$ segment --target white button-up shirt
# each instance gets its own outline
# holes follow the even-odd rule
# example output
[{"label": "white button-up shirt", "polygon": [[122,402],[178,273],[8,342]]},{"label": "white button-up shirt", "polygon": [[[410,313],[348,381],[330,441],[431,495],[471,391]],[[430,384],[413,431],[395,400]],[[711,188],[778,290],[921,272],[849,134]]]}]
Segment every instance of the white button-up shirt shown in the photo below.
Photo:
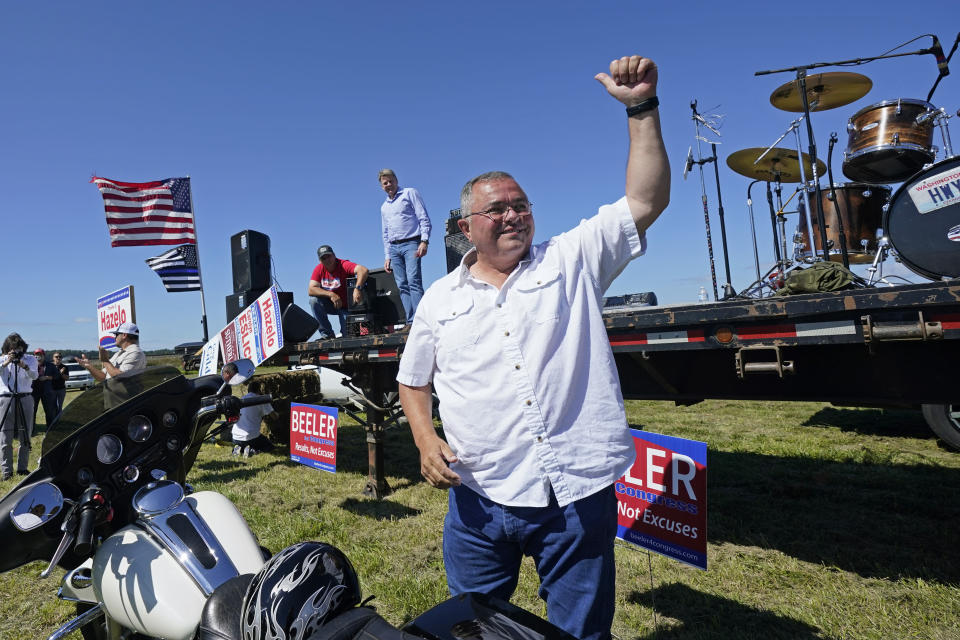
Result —
[{"label": "white button-up shirt", "polygon": [[29,366],[25,371],[22,367],[12,363],[8,353],[0,357],[0,393],[9,394],[16,392],[21,393],[32,393],[32,382],[39,376],[37,359],[34,355],[24,354],[21,361]]},{"label": "white button-up shirt", "polygon": [[625,198],[600,208],[599,213],[572,230],[533,247],[499,289],[472,276],[467,267],[477,259],[473,250],[464,257],[460,267],[432,285],[421,301],[404,350],[397,380],[408,386],[424,386],[432,381],[438,396],[445,437],[459,459],[450,466],[470,489],[496,502],[511,506],[547,506],[551,486],[560,506],[587,497],[618,479],[631,465],[636,455],[625,417],[619,379],[601,313],[603,293],[628,263],[645,251],[645,239],[639,237]]}]

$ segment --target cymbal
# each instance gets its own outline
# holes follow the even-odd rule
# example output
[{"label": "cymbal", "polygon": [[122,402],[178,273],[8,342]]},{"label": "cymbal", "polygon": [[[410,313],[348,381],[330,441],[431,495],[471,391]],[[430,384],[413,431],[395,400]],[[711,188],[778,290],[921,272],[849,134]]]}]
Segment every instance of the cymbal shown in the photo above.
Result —
[{"label": "cymbal", "polygon": [[[866,76],[850,72],[828,72],[808,75],[806,79],[806,92],[810,112],[835,108],[851,103],[867,94],[872,86],[872,81]],[[802,97],[796,79],[779,87],[770,95],[770,101],[773,106],[779,109],[792,112],[803,112]]]},{"label": "cymbal", "polygon": [[[760,161],[755,163],[756,159],[767,149],[764,148],[747,148],[733,153],[726,158],[727,165],[734,171],[747,177],[770,182],[776,180],[778,175],[781,183],[798,183],[802,181],[797,151],[783,148],[772,148]],[[807,180],[812,180],[812,167],[809,154],[803,153],[804,169]],[[826,165],[818,158],[817,165],[817,176],[823,176],[826,171]]]}]

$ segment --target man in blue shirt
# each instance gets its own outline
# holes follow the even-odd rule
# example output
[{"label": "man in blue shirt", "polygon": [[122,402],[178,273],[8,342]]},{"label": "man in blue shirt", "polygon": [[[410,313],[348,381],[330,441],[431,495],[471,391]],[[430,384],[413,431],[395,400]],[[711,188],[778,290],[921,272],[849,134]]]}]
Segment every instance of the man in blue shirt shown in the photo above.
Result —
[{"label": "man in blue shirt", "polygon": [[394,170],[382,169],[378,175],[378,180],[387,197],[381,207],[383,241],[385,257],[384,269],[394,274],[406,317],[406,323],[411,323],[423,293],[420,259],[426,255],[431,228],[430,220],[419,192],[411,187],[400,188]]}]

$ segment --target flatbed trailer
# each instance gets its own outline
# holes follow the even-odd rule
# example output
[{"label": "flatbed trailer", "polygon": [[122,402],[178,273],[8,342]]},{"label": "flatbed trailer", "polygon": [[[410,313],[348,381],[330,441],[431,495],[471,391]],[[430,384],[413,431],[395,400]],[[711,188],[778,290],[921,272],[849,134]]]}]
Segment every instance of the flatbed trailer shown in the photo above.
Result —
[{"label": "flatbed trailer", "polygon": [[605,319],[625,398],[668,400],[687,405],[707,398],[761,400],[823,401],[840,405],[920,408],[933,431],[949,445],[960,449],[960,426],[951,406],[958,398],[955,370],[960,358],[960,282],[955,281],[752,299],[736,299],[723,302],[632,310],[627,308],[606,310]]},{"label": "flatbed trailer", "polygon": [[[762,298],[737,298],[720,302],[660,307],[628,303],[639,296],[609,299],[604,311],[604,320],[616,360],[623,394],[626,399],[668,400],[689,405],[707,399],[822,401],[840,405],[919,408],[935,433],[950,446],[960,449],[960,413],[953,413],[954,400],[960,405],[955,369],[960,359],[960,281],[950,281]],[[353,385],[363,392],[368,404],[366,425],[370,450],[370,478],[366,492],[379,497],[390,490],[383,479],[382,430],[387,417],[395,408],[396,372],[408,334],[401,332],[293,344],[289,351],[302,363],[334,368],[351,377]]]}]

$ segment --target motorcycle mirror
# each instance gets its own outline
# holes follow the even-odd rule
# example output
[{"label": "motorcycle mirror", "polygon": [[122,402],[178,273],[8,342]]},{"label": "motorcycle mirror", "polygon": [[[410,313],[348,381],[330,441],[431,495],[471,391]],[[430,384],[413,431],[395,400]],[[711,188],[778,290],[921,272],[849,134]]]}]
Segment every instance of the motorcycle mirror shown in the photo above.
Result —
[{"label": "motorcycle mirror", "polygon": [[250,359],[242,359],[236,361],[230,362],[224,365],[221,371],[221,376],[225,383],[234,386],[245,382],[254,375],[256,367]]},{"label": "motorcycle mirror", "polygon": [[47,482],[34,485],[20,498],[11,511],[11,516],[13,523],[20,531],[29,532],[43,525],[61,513],[64,503],[63,494],[57,486]]}]

